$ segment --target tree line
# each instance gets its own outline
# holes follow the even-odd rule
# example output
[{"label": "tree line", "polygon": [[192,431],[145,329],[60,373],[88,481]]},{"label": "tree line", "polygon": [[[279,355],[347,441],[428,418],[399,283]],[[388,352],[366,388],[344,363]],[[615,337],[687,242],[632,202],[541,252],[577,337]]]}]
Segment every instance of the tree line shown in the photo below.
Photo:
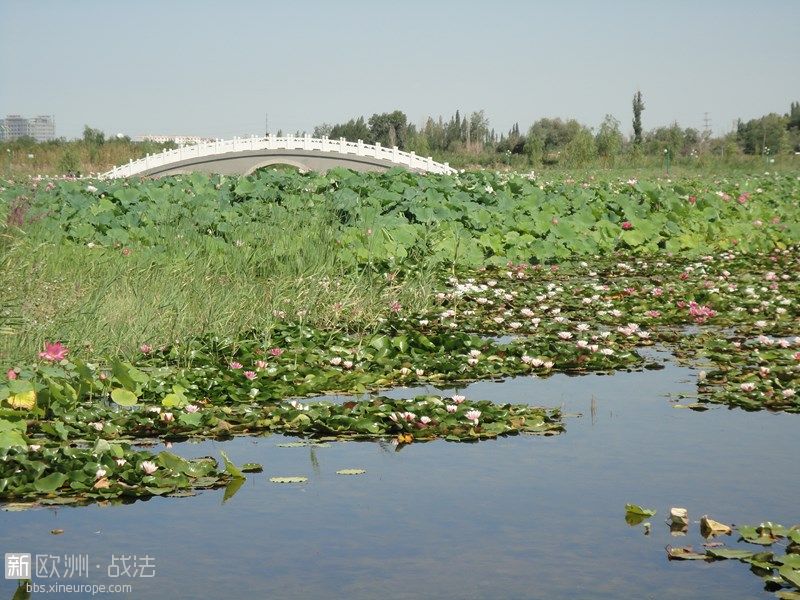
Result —
[{"label": "tree line", "polygon": [[356,117],[344,123],[317,125],[312,132],[315,137],[345,138],[349,140],[393,146],[425,156],[458,156],[478,162],[501,162],[512,157],[524,157],[532,165],[550,164],[581,165],[600,159],[609,162],[628,156],[690,157],[702,154],[725,155],[765,155],[774,156],[800,151],[800,102],[792,102],[786,114],[771,113],[748,121],[739,120],[734,132],[714,137],[709,130],[703,131],[676,123],[644,131],[642,121],[645,104],[641,92],[637,91],[633,98],[632,136],[622,134],[622,123],[611,115],[607,115],[596,129],[572,119],[542,118],[536,121],[524,133],[517,122],[506,132],[497,132],[491,125],[483,110],[463,114],[458,110],[447,119],[430,117],[419,127],[411,123],[401,109],[388,113],[375,113],[370,118]]}]

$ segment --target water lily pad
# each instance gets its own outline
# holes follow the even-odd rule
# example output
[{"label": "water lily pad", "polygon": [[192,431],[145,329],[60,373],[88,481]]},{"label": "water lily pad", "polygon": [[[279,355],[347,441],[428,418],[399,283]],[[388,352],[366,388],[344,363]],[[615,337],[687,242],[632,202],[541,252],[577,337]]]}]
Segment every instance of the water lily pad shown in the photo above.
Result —
[{"label": "water lily pad", "polygon": [[3,504],[0,508],[4,511],[9,512],[19,512],[32,509],[38,506],[37,503],[11,502]]},{"label": "water lily pad", "polygon": [[241,470],[228,458],[224,451],[219,451],[222,457],[224,462],[226,471],[231,477],[240,479],[244,479],[245,477]]},{"label": "water lily pad", "polygon": [[656,514],[657,510],[644,508],[638,505],[628,503],[625,506],[625,519],[628,524],[632,526],[641,524],[646,519]]},{"label": "water lily pad", "polygon": [[308,481],[308,477],[296,476],[286,476],[284,477],[271,477],[269,482],[276,483],[289,483],[287,484],[296,483],[305,483]]},{"label": "water lily pad", "polygon": [[258,473],[263,471],[263,466],[258,463],[244,463],[240,468],[243,473]]},{"label": "water lily pad", "polygon": [[366,473],[366,470],[362,469],[343,469],[336,471],[336,474],[341,475],[358,475]]},{"label": "water lily pad", "polygon": [[706,554],[711,557],[717,559],[747,559],[753,557],[756,553],[752,551],[741,549],[719,548],[710,548],[706,550]]},{"label": "water lily pad", "polygon": [[38,479],[34,482],[34,486],[37,491],[44,493],[54,492],[58,488],[68,479],[68,476],[62,473],[54,472],[47,476]]},{"label": "water lily pad", "polygon": [[705,554],[696,553],[691,547],[674,547],[668,546],[666,549],[669,560],[708,560],[709,557]]},{"label": "water lily pad", "polygon": [[129,390],[121,388],[115,388],[111,393],[111,399],[118,405],[128,407],[138,405],[138,400],[136,394]]}]

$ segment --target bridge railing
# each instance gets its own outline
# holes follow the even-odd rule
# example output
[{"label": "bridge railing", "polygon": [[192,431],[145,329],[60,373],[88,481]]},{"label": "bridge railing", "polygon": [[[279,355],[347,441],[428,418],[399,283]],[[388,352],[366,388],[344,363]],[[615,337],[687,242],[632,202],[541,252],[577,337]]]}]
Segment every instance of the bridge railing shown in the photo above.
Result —
[{"label": "bridge railing", "polygon": [[219,140],[181,147],[156,154],[149,154],[143,158],[115,167],[101,176],[103,178],[118,178],[129,177],[152,169],[187,160],[215,155],[246,151],[271,150],[296,150],[328,152],[383,160],[413,170],[442,174],[448,174],[457,172],[446,163],[438,163],[431,158],[418,156],[413,152],[400,151],[396,146],[389,148],[378,144],[366,144],[360,140],[354,142],[344,139],[314,138],[310,136],[278,136],[270,135],[263,137],[238,137],[228,140]]}]

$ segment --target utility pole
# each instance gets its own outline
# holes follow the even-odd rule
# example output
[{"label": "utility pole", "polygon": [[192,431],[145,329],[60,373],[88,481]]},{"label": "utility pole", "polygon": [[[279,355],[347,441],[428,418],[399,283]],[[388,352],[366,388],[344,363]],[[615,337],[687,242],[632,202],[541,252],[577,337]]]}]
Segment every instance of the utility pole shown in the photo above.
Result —
[{"label": "utility pole", "polygon": [[704,112],[704,120],[703,118],[704,124],[704,128],[705,132],[710,130],[710,126],[711,120],[709,116],[709,112],[705,111],[707,112]]},{"label": "utility pole", "polygon": [[269,135],[269,128],[268,117],[268,113],[265,112],[265,137],[268,137]]}]

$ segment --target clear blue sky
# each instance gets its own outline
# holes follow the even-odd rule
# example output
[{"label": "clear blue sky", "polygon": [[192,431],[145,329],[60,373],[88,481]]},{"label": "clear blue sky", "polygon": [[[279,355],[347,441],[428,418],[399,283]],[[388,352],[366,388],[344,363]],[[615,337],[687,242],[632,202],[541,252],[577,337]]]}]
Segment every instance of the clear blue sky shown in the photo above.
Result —
[{"label": "clear blue sky", "polygon": [[267,111],[271,130],[310,130],[317,124],[401,108],[417,124],[427,116],[484,109],[497,131],[505,131],[517,120],[523,130],[540,117],[573,117],[595,128],[607,112],[619,119],[626,134],[631,130],[631,95],[640,88],[645,98],[644,125],[647,129],[677,121],[682,125],[703,128],[703,112],[709,111],[715,133],[730,130],[736,117],[747,119],[771,112],[787,113],[791,101],[800,100],[800,0],[548,1],[332,1],[90,0],[0,0],[0,113],[55,114],[58,134],[74,138],[86,123],[112,134],[192,134],[224,137],[262,132]]}]

